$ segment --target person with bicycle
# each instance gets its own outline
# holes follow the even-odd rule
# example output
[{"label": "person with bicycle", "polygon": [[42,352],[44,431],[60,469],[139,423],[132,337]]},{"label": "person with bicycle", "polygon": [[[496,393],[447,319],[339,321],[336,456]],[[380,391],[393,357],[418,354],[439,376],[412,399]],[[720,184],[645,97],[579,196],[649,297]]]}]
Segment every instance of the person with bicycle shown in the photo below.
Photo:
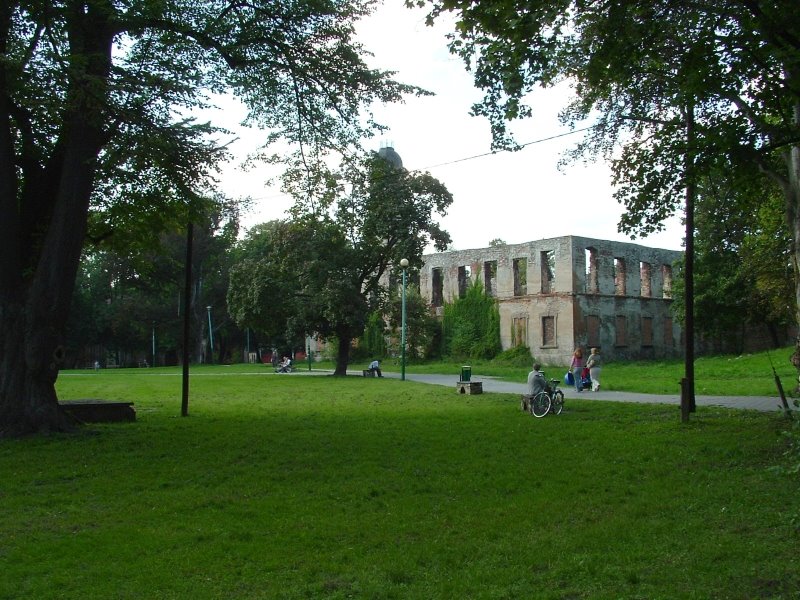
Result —
[{"label": "person with bicycle", "polygon": [[533,369],[529,374],[527,379],[528,391],[528,395],[533,396],[543,391],[549,394],[550,392],[550,387],[546,380],[543,372],[541,372],[541,366],[538,362],[533,364]]},{"label": "person with bicycle", "polygon": [[544,374],[541,370],[541,365],[534,362],[533,369],[528,376],[528,393],[527,397],[528,401],[527,406],[523,397],[523,409],[529,410],[532,415],[536,417],[542,417],[549,413],[560,415],[564,406],[564,394],[558,388],[558,380],[547,381]]}]

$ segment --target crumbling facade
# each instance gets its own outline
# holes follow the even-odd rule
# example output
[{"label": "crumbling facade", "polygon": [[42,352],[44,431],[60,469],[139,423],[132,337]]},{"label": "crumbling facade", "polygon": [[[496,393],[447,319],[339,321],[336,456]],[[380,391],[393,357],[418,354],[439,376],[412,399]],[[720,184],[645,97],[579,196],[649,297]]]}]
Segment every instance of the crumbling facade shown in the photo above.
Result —
[{"label": "crumbling facade", "polygon": [[501,341],[504,349],[526,344],[537,359],[546,364],[568,364],[575,347],[600,347],[605,360],[672,358],[682,355],[681,329],[670,313],[673,263],[683,254],[677,251],[651,248],[631,243],[617,242],[573,236],[567,236],[525,243],[426,255],[420,275],[420,292],[440,315],[443,303],[463,296],[473,280],[480,278],[487,294],[497,298],[501,320]]}]

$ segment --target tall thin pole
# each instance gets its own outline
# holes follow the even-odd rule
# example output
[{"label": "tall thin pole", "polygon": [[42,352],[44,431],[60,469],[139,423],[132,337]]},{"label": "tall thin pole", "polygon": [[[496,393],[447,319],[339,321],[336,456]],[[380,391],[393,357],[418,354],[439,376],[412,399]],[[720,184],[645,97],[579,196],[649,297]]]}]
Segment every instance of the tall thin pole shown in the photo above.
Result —
[{"label": "tall thin pole", "polygon": [[183,329],[183,362],[182,385],[182,395],[181,416],[188,416],[189,384],[189,371],[190,317],[191,304],[192,260],[193,226],[191,222],[187,226],[186,258],[185,275]]},{"label": "tall thin pole", "polygon": [[213,330],[211,312],[211,305],[207,306],[208,322],[209,331],[210,353],[210,358],[209,362],[213,364],[214,360],[213,358],[214,348]]},{"label": "tall thin pole", "polygon": [[155,326],[155,322],[153,322],[152,327],[152,361],[151,366],[154,367],[156,366],[156,341]]},{"label": "tall thin pole", "polygon": [[408,264],[407,259],[401,259],[402,273],[402,283],[401,306],[401,380],[405,380],[405,372],[406,362],[405,358],[406,348],[406,277],[406,268]]},{"label": "tall thin pole", "polygon": [[695,411],[694,350],[694,206],[696,187],[694,163],[694,108],[691,103],[687,106],[686,117],[686,132],[687,144],[685,169],[686,189],[685,224],[685,275],[684,279],[685,291],[685,330],[684,334],[685,350],[685,384],[682,389],[681,410],[683,422],[688,422],[688,414]]}]

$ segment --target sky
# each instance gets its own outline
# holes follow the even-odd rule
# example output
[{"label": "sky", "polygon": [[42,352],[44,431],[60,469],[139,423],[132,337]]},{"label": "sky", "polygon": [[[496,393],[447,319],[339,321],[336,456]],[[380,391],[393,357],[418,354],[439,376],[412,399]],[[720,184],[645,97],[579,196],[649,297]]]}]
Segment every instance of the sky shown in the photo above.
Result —
[{"label": "sky", "polygon": [[[461,250],[486,247],[496,237],[511,244],[568,235],[583,236],[677,250],[682,249],[683,228],[678,217],[670,221],[665,232],[634,240],[616,230],[623,208],[613,197],[610,169],[602,160],[588,164],[580,162],[558,168],[559,158],[582,138],[580,133],[549,139],[569,131],[557,119],[558,111],[567,103],[569,91],[566,86],[534,92],[530,97],[535,116],[512,126],[518,143],[536,142],[519,151],[491,154],[491,133],[487,119],[468,115],[471,105],[482,97],[460,59],[449,54],[446,44],[447,23],[425,26],[425,11],[405,8],[402,0],[385,0],[384,6],[357,26],[360,41],[374,56],[368,61],[370,66],[396,72],[395,79],[435,92],[433,97],[407,98],[406,103],[372,107],[377,121],[390,129],[370,143],[375,151],[385,144],[394,148],[408,170],[427,171],[446,185],[455,199],[441,223],[452,237],[452,249]],[[277,174],[266,168],[243,172],[234,161],[225,169],[221,182],[223,191],[234,197],[249,195],[255,200],[241,220],[246,227],[284,216],[292,201],[276,187],[264,187],[265,177]],[[226,118],[239,137],[229,148],[240,158],[256,148],[262,136],[240,129],[232,121],[238,113],[235,107],[226,106]]]}]

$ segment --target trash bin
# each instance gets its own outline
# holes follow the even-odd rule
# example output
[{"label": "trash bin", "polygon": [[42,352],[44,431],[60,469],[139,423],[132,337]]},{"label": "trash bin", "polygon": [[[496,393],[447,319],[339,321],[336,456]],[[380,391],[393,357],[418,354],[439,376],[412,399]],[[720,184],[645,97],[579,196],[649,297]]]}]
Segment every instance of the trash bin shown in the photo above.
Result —
[{"label": "trash bin", "polygon": [[460,381],[465,382],[469,382],[471,379],[471,366],[462,366],[461,370],[461,374]]}]

